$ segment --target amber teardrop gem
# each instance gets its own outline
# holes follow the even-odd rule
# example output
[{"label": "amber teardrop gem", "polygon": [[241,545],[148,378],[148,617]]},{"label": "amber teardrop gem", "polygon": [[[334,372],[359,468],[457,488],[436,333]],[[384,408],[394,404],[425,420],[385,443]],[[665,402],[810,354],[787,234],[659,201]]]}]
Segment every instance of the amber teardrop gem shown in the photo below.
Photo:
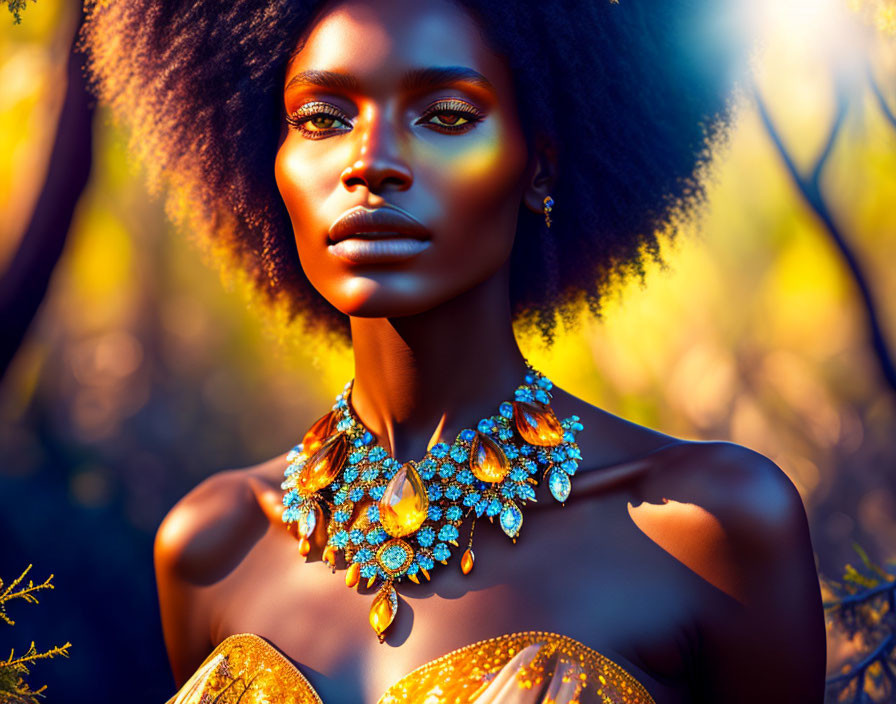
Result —
[{"label": "amber teardrop gem", "polygon": [[470,455],[470,468],[475,477],[485,482],[496,483],[502,481],[510,469],[510,464],[504,453],[495,441],[478,431],[473,440]]},{"label": "amber teardrop gem", "polygon": [[383,639],[382,635],[392,622],[397,611],[397,596],[394,589],[388,582],[377,594],[372,603],[369,614],[369,621],[371,626],[382,643]]},{"label": "amber teardrop gem", "polygon": [[516,427],[524,441],[531,445],[542,446],[552,446],[560,444],[563,440],[563,428],[550,407],[539,404],[516,401],[513,404],[513,416]]},{"label": "amber teardrop gem", "polygon": [[324,549],[322,555],[322,560],[327,563],[332,567],[335,566],[336,560],[336,548],[331,545],[327,545]]},{"label": "amber teardrop gem", "polygon": [[306,462],[297,480],[296,487],[300,493],[307,496],[329,485],[338,475],[346,462],[348,442],[345,434],[341,432],[328,438]]},{"label": "amber teardrop gem", "polygon": [[346,586],[352,588],[358,584],[360,577],[360,563],[352,563],[347,570],[345,578]]},{"label": "amber teardrop gem", "polygon": [[299,551],[302,556],[306,556],[309,554],[311,547],[309,540],[305,537],[301,537],[299,540]]},{"label": "amber teardrop gem", "polygon": [[338,413],[335,411],[331,411],[317,420],[306,432],[302,440],[303,452],[307,457],[317,451],[328,437],[333,434],[338,418]]},{"label": "amber teardrop gem", "polygon": [[461,559],[461,569],[464,574],[469,574],[473,567],[474,563],[474,554],[472,548],[468,548],[464,553]]},{"label": "amber teardrop gem", "polygon": [[421,477],[411,462],[405,464],[395,473],[386,486],[383,496],[379,501],[379,519],[385,530],[392,537],[402,537],[416,531],[427,517],[429,500]]}]

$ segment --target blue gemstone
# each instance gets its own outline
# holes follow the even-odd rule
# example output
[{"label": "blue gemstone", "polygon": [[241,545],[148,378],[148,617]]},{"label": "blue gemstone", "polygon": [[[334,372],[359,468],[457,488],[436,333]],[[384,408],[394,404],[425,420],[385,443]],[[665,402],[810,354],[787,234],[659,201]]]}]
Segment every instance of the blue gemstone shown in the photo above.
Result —
[{"label": "blue gemstone", "polygon": [[455,465],[450,462],[444,462],[439,468],[439,475],[443,478],[447,479],[454,475],[456,469]]},{"label": "blue gemstone", "polygon": [[394,571],[400,569],[403,564],[407,561],[409,554],[407,550],[400,544],[392,544],[384,549],[380,555],[380,560],[387,569]]},{"label": "blue gemstone", "polygon": [[434,457],[439,459],[444,457],[448,454],[449,448],[448,444],[442,443],[438,443],[430,449],[430,454]]},{"label": "blue gemstone", "polygon": [[378,571],[375,564],[370,563],[362,565],[360,572],[360,577],[367,579],[376,575]]},{"label": "blue gemstone", "polygon": [[350,542],[357,544],[362,544],[365,540],[365,536],[364,532],[360,529],[351,529],[348,534]]},{"label": "blue gemstone", "polygon": [[350,465],[355,465],[362,461],[366,455],[366,451],[362,450],[350,453],[348,460]]},{"label": "blue gemstone", "polygon": [[437,543],[433,550],[433,555],[434,559],[440,561],[447,560],[450,556],[450,551],[448,547],[445,543]]},{"label": "blue gemstone", "polygon": [[535,492],[529,484],[518,484],[516,493],[518,497],[526,500],[530,500],[534,501],[536,497]]},{"label": "blue gemstone", "polygon": [[471,442],[475,436],[475,431],[469,429],[465,429],[461,431],[460,436],[461,439],[468,442]]},{"label": "blue gemstone", "polygon": [[551,381],[546,377],[542,376],[538,379],[537,384],[538,386],[548,391],[552,389],[553,385]]},{"label": "blue gemstone", "polygon": [[461,519],[463,514],[462,510],[460,507],[453,505],[448,508],[445,512],[445,516],[447,520],[452,521],[456,521]]},{"label": "blue gemstone", "polygon": [[373,435],[369,431],[365,431],[359,440],[365,445],[370,444],[373,440]]},{"label": "blue gemstone", "polygon": [[523,520],[522,513],[515,504],[509,502],[503,505],[500,515],[499,522],[503,531],[510,537],[517,537]]},{"label": "blue gemstone", "polygon": [[450,524],[442,526],[437,536],[439,540],[448,542],[458,539],[459,533],[456,527]]},{"label": "blue gemstone", "polygon": [[510,440],[513,436],[513,430],[508,427],[502,427],[497,430],[497,436],[500,440],[505,441]]},{"label": "blue gemstone", "polygon": [[445,497],[452,501],[458,499],[463,493],[461,489],[458,485],[452,484],[446,489],[444,493]]},{"label": "blue gemstone", "polygon": [[341,509],[334,512],[332,518],[335,523],[343,523],[349,520],[351,516],[351,511]]},{"label": "blue gemstone", "polygon": [[361,480],[369,482],[375,480],[379,474],[379,470],[376,466],[372,466],[361,473]]},{"label": "blue gemstone", "polygon": [[412,562],[408,568],[407,568],[405,573],[408,575],[412,575],[416,574],[419,570],[419,566],[416,562]]},{"label": "blue gemstone", "polygon": [[467,469],[465,469],[457,473],[456,481],[462,484],[471,484],[474,482],[475,478],[472,472]]},{"label": "blue gemstone", "polygon": [[344,470],[343,475],[343,479],[346,483],[350,483],[354,481],[358,477],[359,471],[357,467],[351,467]]},{"label": "blue gemstone", "polygon": [[574,442],[575,440],[575,435],[572,431],[567,431],[563,433],[563,438],[565,442]]},{"label": "blue gemstone", "polygon": [[282,502],[284,506],[289,506],[299,497],[299,493],[296,489],[292,489],[283,496]]},{"label": "blue gemstone", "polygon": [[386,532],[381,528],[377,527],[370,531],[367,535],[367,542],[372,545],[377,545],[381,543],[386,540],[388,536]]},{"label": "blue gemstone", "polygon": [[360,548],[355,554],[351,560],[356,563],[360,563],[369,562],[373,556],[372,551],[368,548]]},{"label": "blue gemstone", "polygon": [[474,491],[464,496],[463,503],[466,506],[471,507],[475,505],[479,501],[480,497],[480,493]]},{"label": "blue gemstone", "polygon": [[550,396],[545,391],[541,389],[537,389],[534,393],[535,399],[541,403],[546,404],[550,403]]},{"label": "blue gemstone", "polygon": [[385,491],[385,485],[381,485],[379,486],[371,487],[368,492],[371,498],[375,500],[381,499]]},{"label": "blue gemstone", "polygon": [[535,378],[532,373],[527,373],[524,378],[525,383],[528,384],[532,384],[535,382]]},{"label": "blue gemstone", "polygon": [[376,446],[371,448],[369,452],[369,458],[371,462],[377,462],[382,460],[386,458],[388,454],[386,450],[381,446]]},{"label": "blue gemstone", "polygon": [[351,501],[360,501],[364,496],[364,487],[355,487],[350,491],[348,496]]},{"label": "blue gemstone", "polygon": [[554,469],[550,472],[548,479],[549,488],[556,501],[565,502],[569,495],[571,487],[569,476],[565,472]]},{"label": "blue gemstone", "polygon": [[577,467],[577,461],[573,459],[568,459],[560,465],[563,470],[570,475],[574,475],[576,471]]},{"label": "blue gemstone", "polygon": [[416,561],[419,567],[428,570],[433,569],[434,563],[432,557],[419,553],[416,558]]},{"label": "blue gemstone", "polygon": [[513,416],[513,406],[508,402],[502,402],[499,408],[500,415],[510,420]]},{"label": "blue gemstone", "polygon": [[453,446],[450,451],[451,458],[456,462],[461,463],[466,461],[469,457],[468,452],[466,448],[462,446]]},{"label": "blue gemstone", "polygon": [[348,541],[348,532],[344,530],[340,530],[335,533],[329,538],[328,543],[329,544],[337,548],[343,548],[347,545]]},{"label": "blue gemstone", "polygon": [[416,535],[417,541],[422,547],[429,547],[434,542],[435,536],[435,530],[431,527],[427,526],[418,530]]},{"label": "blue gemstone", "polygon": [[502,508],[502,504],[500,500],[496,498],[494,498],[489,501],[486,511],[487,516],[493,516],[499,514]]},{"label": "blue gemstone", "polygon": [[505,455],[509,460],[513,460],[519,457],[519,451],[516,446],[507,444],[501,447]]},{"label": "blue gemstone", "polygon": [[430,505],[428,509],[427,516],[428,520],[436,521],[440,520],[442,515],[442,510],[439,506],[435,505]]},{"label": "blue gemstone", "polygon": [[513,498],[516,494],[515,484],[509,482],[503,484],[500,491],[503,496],[507,498]]},{"label": "blue gemstone", "polygon": [[489,434],[492,430],[492,425],[491,421],[487,419],[483,419],[478,423],[477,427],[478,431],[484,434]]},{"label": "blue gemstone", "polygon": [[428,487],[427,492],[428,498],[432,501],[436,501],[441,498],[442,494],[442,489],[440,485],[436,484],[433,484]]}]

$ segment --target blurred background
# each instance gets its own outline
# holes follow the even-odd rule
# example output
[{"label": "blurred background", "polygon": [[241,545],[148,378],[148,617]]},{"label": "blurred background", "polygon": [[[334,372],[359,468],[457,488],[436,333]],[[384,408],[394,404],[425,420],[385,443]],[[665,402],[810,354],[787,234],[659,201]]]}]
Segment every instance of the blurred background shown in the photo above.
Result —
[{"label": "blurred background", "polygon": [[[739,442],[772,458],[794,480],[807,508],[820,575],[838,578],[858,542],[878,564],[896,559],[896,374],[893,369],[896,312],[896,3],[886,0],[762,0],[751,11],[763,43],[754,60],[754,85],[744,85],[736,127],[714,163],[709,205],[699,227],[663,247],[667,266],[649,266],[643,282],[630,282],[606,303],[603,320],[583,319],[547,350],[535,339],[522,339],[524,351],[554,382],[606,410],[679,437]],[[0,648],[24,652],[32,639],[43,649],[71,640],[71,658],[43,662],[33,667],[32,682],[48,685],[48,702],[163,702],[174,692],[159,625],[151,552],[154,532],[168,509],[203,478],[218,470],[259,462],[289,449],[352,375],[350,354],[293,336],[248,303],[239,281],[223,281],[190,241],[167,224],[160,200],[147,194],[142,173],[126,151],[126,140],[100,106],[93,117],[93,168],[49,278],[49,287],[20,347],[3,320],[7,347],[18,348],[0,384],[0,577],[8,583],[32,562],[35,582],[53,573],[56,591],[43,593],[40,606],[10,605],[15,628],[0,625]],[[20,25],[0,7],[0,269],[10,274],[44,184],[67,84],[66,62],[78,16],[76,2],[43,0],[25,7]],[[831,671],[863,645],[830,635]]]}]

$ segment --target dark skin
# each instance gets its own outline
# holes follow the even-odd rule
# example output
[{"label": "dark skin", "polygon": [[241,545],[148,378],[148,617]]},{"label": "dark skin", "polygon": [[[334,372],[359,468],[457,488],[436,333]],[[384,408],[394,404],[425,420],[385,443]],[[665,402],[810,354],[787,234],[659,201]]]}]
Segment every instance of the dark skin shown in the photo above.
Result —
[{"label": "dark skin", "polygon": [[[516,545],[485,519],[476,522],[474,571],[464,576],[454,559],[421,585],[401,582],[399,614],[380,645],[366,622],[372,591],[347,589],[320,559],[326,536],[319,527],[306,562],[280,519],[284,457],[248,469],[218,473],[193,490],[168,514],[157,535],[155,556],[164,632],[175,679],[181,686],[216,644],[232,633],[253,632],[269,640],[299,667],[327,704],[375,701],[399,676],[451,650],[499,634],[535,629],[566,633],[615,661],[641,681],[657,702],[821,702],[826,642],[820,597],[805,514],[799,495],[785,475],[767,458],[732,444],[684,442],[622,420],[556,388],[552,406],[559,417],[579,414],[585,427],[578,439],[585,461],[574,478],[570,498],[563,507],[540,485]],[[520,203],[539,214],[558,167],[547,142],[527,147],[506,62],[486,45],[473,21],[462,9],[443,0],[387,0],[372,10],[362,2],[332,3],[320,14],[287,71],[284,105],[294,124],[285,133],[276,163],[277,183],[291,217],[303,269],[320,293],[350,318],[356,368],[352,406],[380,443],[401,461],[420,458],[436,438],[450,440],[498,407],[524,375],[524,361],[512,333],[508,265]],[[428,228],[423,251],[398,260],[349,261],[333,249],[328,228],[346,209],[395,207]],[[409,85],[402,80],[415,69],[448,66],[467,70],[445,82]],[[314,70],[353,76],[353,83],[323,85]]]}]

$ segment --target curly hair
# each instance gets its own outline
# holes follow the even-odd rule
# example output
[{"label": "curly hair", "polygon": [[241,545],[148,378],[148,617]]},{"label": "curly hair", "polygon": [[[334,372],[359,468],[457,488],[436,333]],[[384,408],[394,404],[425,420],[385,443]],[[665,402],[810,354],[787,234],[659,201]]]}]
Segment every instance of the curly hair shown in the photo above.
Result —
[{"label": "curly hair", "polygon": [[[704,169],[732,122],[733,93],[748,47],[720,27],[733,19],[733,7],[722,0],[543,0],[521,6],[501,0],[456,0],[477,20],[486,40],[508,60],[530,149],[538,136],[557,146],[558,178],[551,191],[556,204],[548,232],[541,217],[521,207],[511,264],[511,301],[515,321],[535,325],[549,341],[558,315],[585,301],[595,313],[611,283],[643,269],[645,257],[659,257],[659,233],[671,230],[706,200]],[[290,221],[275,184],[273,167],[283,121],[282,90],[286,64],[323,2],[310,0],[87,0],[88,16],[82,36],[94,89],[131,131],[131,147],[146,166],[152,188],[166,187],[168,215],[224,255],[225,266],[243,270],[270,304],[284,304],[290,319],[301,318],[310,330],[347,333],[347,319],[314,290],[301,270]]]}]

